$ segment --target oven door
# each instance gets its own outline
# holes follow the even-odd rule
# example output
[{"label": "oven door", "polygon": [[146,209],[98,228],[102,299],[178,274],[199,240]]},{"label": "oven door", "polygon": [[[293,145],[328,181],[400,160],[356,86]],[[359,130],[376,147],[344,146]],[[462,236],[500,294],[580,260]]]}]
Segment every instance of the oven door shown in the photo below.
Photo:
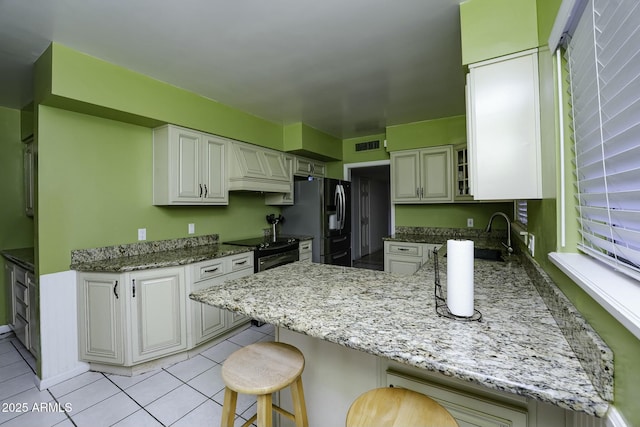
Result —
[{"label": "oven door", "polygon": [[262,256],[258,255],[256,262],[256,272],[258,272],[266,270],[297,261],[299,260],[299,250],[296,248],[295,250],[291,250],[284,252],[270,255]]}]

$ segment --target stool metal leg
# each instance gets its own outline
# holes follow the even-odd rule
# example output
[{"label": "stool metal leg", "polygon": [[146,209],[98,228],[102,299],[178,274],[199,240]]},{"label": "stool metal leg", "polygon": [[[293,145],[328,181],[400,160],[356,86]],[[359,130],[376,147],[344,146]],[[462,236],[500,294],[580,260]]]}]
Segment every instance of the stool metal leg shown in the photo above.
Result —
[{"label": "stool metal leg", "polygon": [[273,416],[272,411],[272,394],[267,394],[263,395],[257,395],[257,427],[272,427]]},{"label": "stool metal leg", "polygon": [[235,414],[237,399],[237,392],[233,391],[226,386],[225,391],[222,415],[221,422],[221,427],[233,427],[234,425]]}]

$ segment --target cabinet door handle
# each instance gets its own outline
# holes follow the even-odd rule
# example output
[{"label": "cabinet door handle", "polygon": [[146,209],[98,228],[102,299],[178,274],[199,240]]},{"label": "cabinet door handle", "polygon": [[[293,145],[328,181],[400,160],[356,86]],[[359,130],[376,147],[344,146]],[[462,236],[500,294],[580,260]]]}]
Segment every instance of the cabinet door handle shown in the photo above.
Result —
[{"label": "cabinet door handle", "polygon": [[113,292],[117,300],[118,298],[119,300],[119,296],[117,292],[118,281],[116,280],[114,285]]},{"label": "cabinet door handle", "polygon": [[209,273],[217,271],[219,268],[220,267],[216,267],[209,269],[205,269],[204,271],[205,273]]},{"label": "cabinet door handle", "polygon": [[418,186],[416,189],[416,196],[419,197],[420,197],[420,189]]},{"label": "cabinet door handle", "polygon": [[205,193],[204,191],[204,198],[207,198],[208,194],[208,188],[206,184],[204,186]]},{"label": "cabinet door handle", "polygon": [[132,282],[132,297],[135,298],[135,279],[133,279]]},{"label": "cabinet door handle", "polygon": [[203,193],[203,188],[202,184],[199,184],[200,191],[199,193],[199,197],[202,197]]},{"label": "cabinet door handle", "polygon": [[410,249],[408,248],[398,248],[399,251],[407,251]]},{"label": "cabinet door handle", "polygon": [[247,260],[242,260],[244,261],[239,261],[234,264],[238,265],[243,265],[247,263]]}]

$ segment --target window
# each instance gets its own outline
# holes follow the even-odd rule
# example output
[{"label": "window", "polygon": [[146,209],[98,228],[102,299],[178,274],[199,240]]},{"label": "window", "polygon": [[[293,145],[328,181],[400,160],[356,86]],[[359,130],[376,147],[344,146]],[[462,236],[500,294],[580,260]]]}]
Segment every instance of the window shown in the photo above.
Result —
[{"label": "window", "polygon": [[565,56],[570,77],[575,163],[576,192],[580,238],[579,250],[640,281],[640,3],[636,0],[589,0],[567,45]]},{"label": "window", "polygon": [[527,200],[515,200],[515,221],[523,226],[526,231],[527,228],[528,215],[527,210]]}]

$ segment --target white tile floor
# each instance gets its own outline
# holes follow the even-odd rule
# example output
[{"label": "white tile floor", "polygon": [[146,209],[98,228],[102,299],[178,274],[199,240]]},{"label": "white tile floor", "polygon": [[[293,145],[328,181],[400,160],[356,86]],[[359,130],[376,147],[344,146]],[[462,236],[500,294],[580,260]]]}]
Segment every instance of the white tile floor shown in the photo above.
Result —
[{"label": "white tile floor", "polygon": [[[218,426],[220,422],[224,390],[221,372],[222,363],[232,352],[253,342],[274,340],[274,328],[268,325],[243,330],[190,359],[165,368],[132,377],[128,377],[92,372],[87,372],[41,392],[34,385],[35,360],[12,334],[0,335],[0,425],[26,427],[110,426],[127,427],[164,426],[188,427],[201,426]],[[239,426],[256,413],[255,396],[238,395],[236,425]]]}]

